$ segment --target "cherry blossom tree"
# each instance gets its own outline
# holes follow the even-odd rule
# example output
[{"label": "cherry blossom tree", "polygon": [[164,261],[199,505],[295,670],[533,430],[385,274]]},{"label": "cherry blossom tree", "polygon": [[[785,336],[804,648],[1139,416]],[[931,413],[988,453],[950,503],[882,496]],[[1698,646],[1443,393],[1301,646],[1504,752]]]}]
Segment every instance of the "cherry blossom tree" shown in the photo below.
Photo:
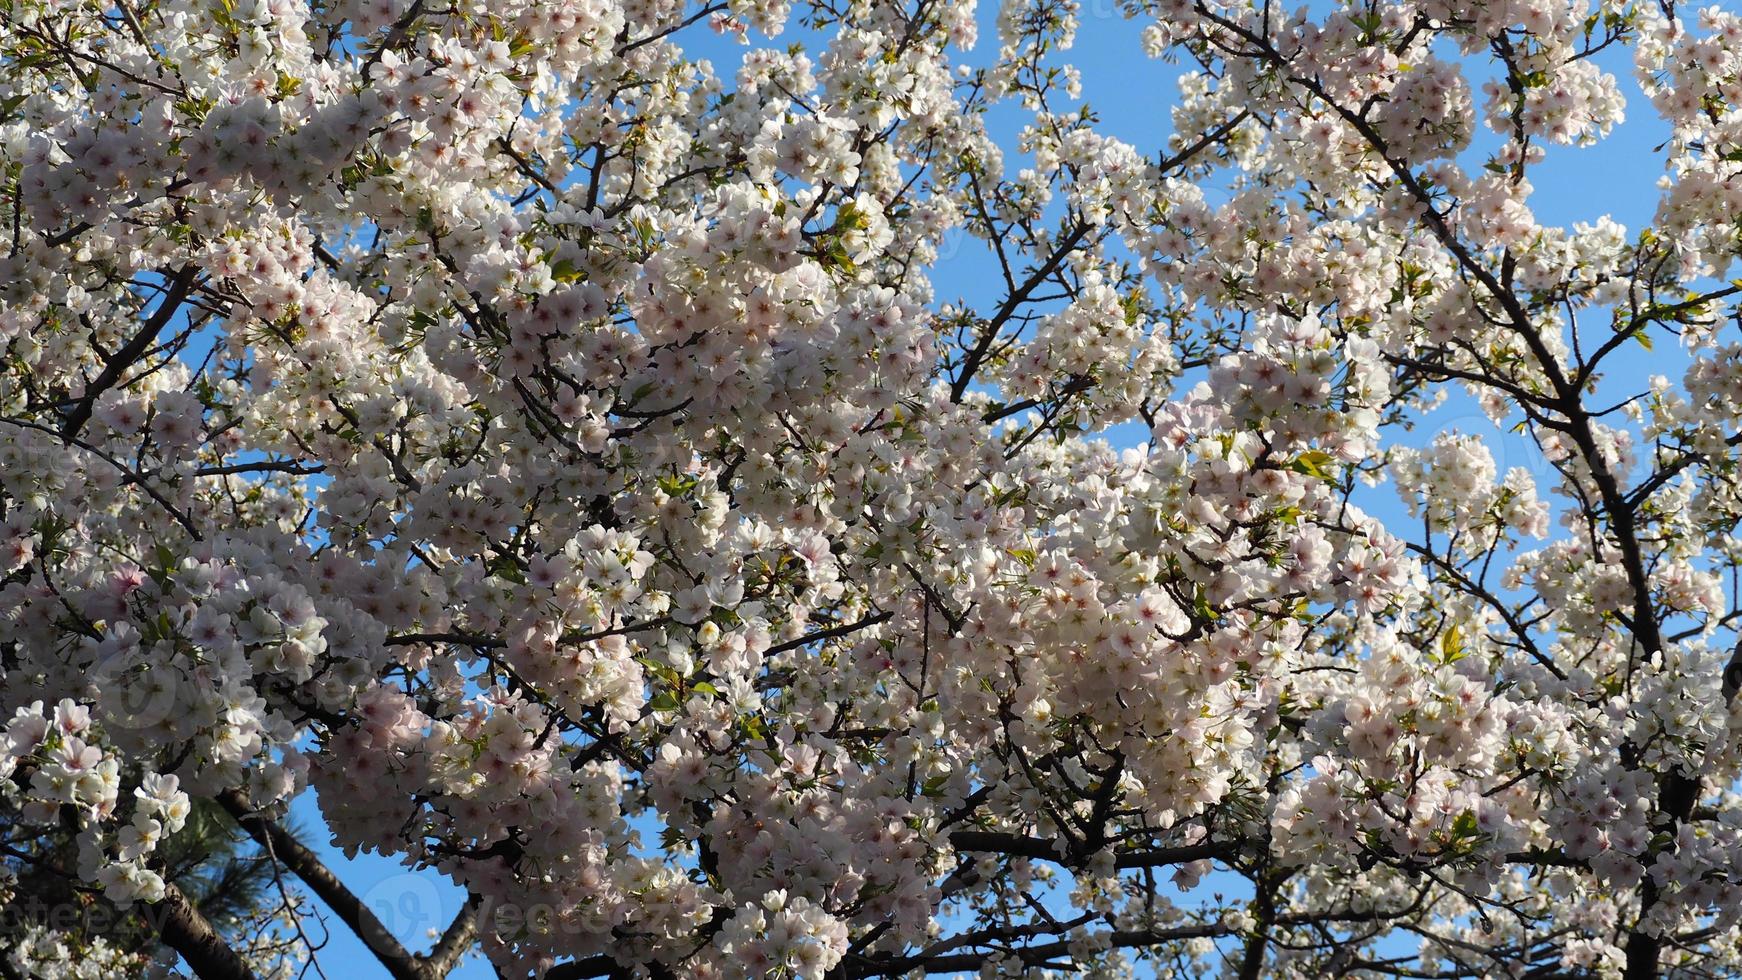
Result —
[{"label": "cherry blossom tree", "polygon": [[[397,980],[436,980],[477,949],[502,977],[872,978],[952,973],[1276,977],[1730,977],[1742,972],[1742,798],[1736,794],[1742,349],[1732,270],[1742,246],[1742,16],[1658,0],[1350,0],[1291,11],[1269,0],[1123,0],[1146,51],[1183,66],[1172,129],[1137,147],[1102,132],[1067,59],[1080,12],[1072,0],[1008,0],[985,39],[969,2],[910,0],[8,0],[0,9],[0,670],[0,813],[7,866],[64,875],[73,894],[137,909],[200,978],[296,975],[285,943],[235,944],[166,876],[165,857],[196,799],[222,807]],[[1549,149],[1594,168],[1625,108],[1664,120],[1662,193],[1651,228],[1538,222],[1531,183]],[[427,952],[410,951],[334,868],[283,830],[284,804],[312,787],[335,841],[447,877],[470,897]],[[1502,468],[1480,433],[1410,434],[1452,399],[1533,443],[1542,465]],[[996,300],[966,301],[937,258],[964,237],[985,250]],[[43,841],[71,835],[77,860],[42,869]],[[1630,52],[1642,100],[1599,65]],[[1369,502],[1397,492],[1411,518],[1381,523]]]}]

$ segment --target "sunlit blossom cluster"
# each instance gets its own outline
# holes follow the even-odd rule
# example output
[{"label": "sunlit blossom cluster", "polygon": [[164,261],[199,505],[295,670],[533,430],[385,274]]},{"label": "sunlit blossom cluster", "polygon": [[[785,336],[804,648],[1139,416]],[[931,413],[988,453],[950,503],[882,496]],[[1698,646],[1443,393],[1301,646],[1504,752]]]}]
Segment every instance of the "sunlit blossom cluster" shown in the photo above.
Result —
[{"label": "sunlit blossom cluster", "polygon": [[[1122,31],[1181,68],[1171,132],[1112,135],[1068,59],[1086,12],[1067,0],[1010,0],[995,10],[921,2],[199,0],[93,5],[21,0],[0,17],[0,602],[0,811],[13,863],[53,831],[77,835],[76,885],[95,901],[181,910],[158,848],[208,798],[256,828],[313,788],[335,844],[447,877],[473,899],[446,934],[508,976],[871,977],[930,973],[1229,976],[1727,976],[1742,966],[1742,713],[1735,641],[1742,391],[1734,264],[1742,251],[1742,16],[1612,0],[1415,0],[1299,7],[1197,0],[1121,3]],[[1656,112],[1669,129],[1653,226],[1629,230],[1596,209],[1569,229],[1545,220],[1533,200],[1546,158],[1592,161],[1627,115]],[[36,930],[11,962],[49,977],[145,968],[107,944]],[[222,957],[184,908],[161,931],[180,955]],[[406,954],[366,921],[349,923],[384,963]],[[1612,54],[1630,55],[1644,99],[1627,102]]]}]

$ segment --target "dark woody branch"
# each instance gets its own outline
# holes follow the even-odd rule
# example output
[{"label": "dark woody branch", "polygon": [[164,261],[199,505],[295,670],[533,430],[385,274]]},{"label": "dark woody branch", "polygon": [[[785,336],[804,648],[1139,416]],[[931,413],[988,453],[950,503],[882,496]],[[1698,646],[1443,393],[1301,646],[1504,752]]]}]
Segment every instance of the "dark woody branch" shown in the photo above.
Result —
[{"label": "dark woody branch", "polygon": [[473,942],[476,932],[477,900],[469,901],[428,956],[413,955],[384,925],[376,915],[330,870],[319,857],[276,822],[255,811],[238,790],[228,790],[218,796],[218,802],[262,848],[304,882],[363,943],[396,980],[439,980],[450,972]]}]

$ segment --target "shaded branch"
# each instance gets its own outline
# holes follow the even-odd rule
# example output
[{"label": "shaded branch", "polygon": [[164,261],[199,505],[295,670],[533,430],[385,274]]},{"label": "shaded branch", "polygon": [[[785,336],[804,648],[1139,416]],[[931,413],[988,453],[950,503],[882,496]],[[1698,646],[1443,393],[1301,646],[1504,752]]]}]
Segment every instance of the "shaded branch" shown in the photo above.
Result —
[{"label": "shaded branch", "polygon": [[185,265],[170,278],[168,287],[154,312],[141,329],[107,361],[96,379],[90,382],[68,412],[63,422],[61,433],[64,440],[69,442],[76,438],[92,416],[96,399],[119,382],[123,374],[135,364],[151,347],[159,334],[179,310],[191,291],[198,269],[191,265]]},{"label": "shaded branch", "polygon": [[217,932],[189,898],[175,884],[167,884],[163,899],[153,907],[147,918],[152,924],[165,944],[176,951],[201,980],[256,980],[256,975],[243,959]]}]

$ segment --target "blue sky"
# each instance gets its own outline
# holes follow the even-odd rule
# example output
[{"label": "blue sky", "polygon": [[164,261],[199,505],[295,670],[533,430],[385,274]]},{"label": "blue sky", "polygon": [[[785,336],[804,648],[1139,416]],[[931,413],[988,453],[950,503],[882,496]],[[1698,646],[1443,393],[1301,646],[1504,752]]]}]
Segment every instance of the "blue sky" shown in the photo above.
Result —
[{"label": "blue sky", "polygon": [[[1628,120],[1613,137],[1594,149],[1554,148],[1532,178],[1537,191],[1531,202],[1543,222],[1568,226],[1607,214],[1634,233],[1649,221],[1656,206],[1661,160],[1652,151],[1669,133],[1632,81],[1629,49],[1611,49],[1598,61],[1620,77],[1628,99]],[[1163,149],[1170,134],[1176,67],[1143,57],[1137,25],[1120,18],[1110,0],[1086,0],[1077,43],[1064,57],[1081,70],[1084,98],[1099,112],[1103,130],[1152,155]],[[293,814],[324,858],[411,948],[428,949],[427,931],[444,927],[461,906],[462,892],[432,875],[409,873],[395,861],[367,855],[352,860],[324,843],[324,827],[311,792],[294,803]],[[1467,400],[1455,399],[1410,438],[1424,442],[1446,427],[1485,436],[1501,469],[1521,464],[1543,479],[1547,470],[1525,437],[1496,430]],[[999,277],[989,255],[971,239],[946,252],[932,273],[940,300],[963,298],[976,305],[995,305]],[[362,980],[388,975],[346,929],[334,923],[330,942],[317,956],[328,978]],[[717,72],[727,77],[744,49],[709,37],[705,43],[690,42],[691,49],[714,58]],[[981,44],[967,61],[985,65],[996,57],[995,5],[981,4]],[[1358,498],[1363,507],[1389,521],[1405,517],[1391,489],[1383,486]],[[1679,377],[1679,355],[1660,342],[1650,359],[1634,359],[1639,376],[1616,380],[1638,382],[1646,366]],[[1019,110],[1006,109],[991,116],[995,130],[1008,148],[1022,119]],[[492,977],[494,972],[475,955],[453,975],[464,980]],[[1117,433],[1119,444],[1133,444],[1139,437],[1126,428]],[[700,28],[687,32],[692,40],[707,36]],[[1207,878],[1204,893],[1222,886]]]}]

